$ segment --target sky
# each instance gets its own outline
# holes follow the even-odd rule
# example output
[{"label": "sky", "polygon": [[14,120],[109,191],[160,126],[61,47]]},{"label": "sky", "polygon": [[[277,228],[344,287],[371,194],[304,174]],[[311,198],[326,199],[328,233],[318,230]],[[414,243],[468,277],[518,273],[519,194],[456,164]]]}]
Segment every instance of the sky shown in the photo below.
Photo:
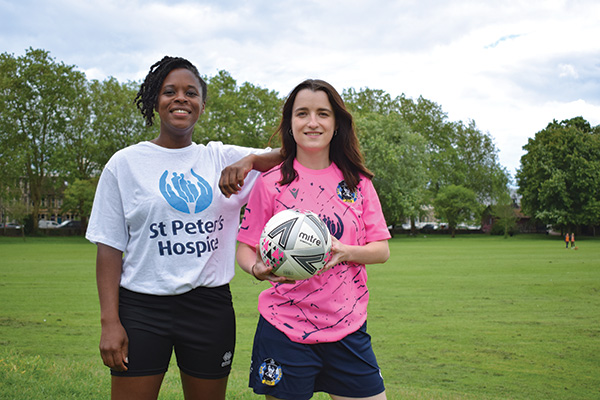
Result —
[{"label": "sky", "polygon": [[208,78],[224,69],[240,84],[247,82],[277,92],[283,97],[305,78],[319,78],[330,82],[340,93],[345,89],[381,89],[394,97],[402,95],[415,99],[421,96],[440,105],[450,121],[474,121],[479,129],[492,137],[499,152],[499,161],[513,177],[519,167],[524,145],[549,123],[581,116],[594,126],[600,124],[600,2],[596,0],[312,0],[295,1],[285,0],[145,0],[0,0],[0,52],[20,56],[29,48],[47,50],[56,61],[75,66],[90,79],[104,80],[112,76],[122,82],[143,79],[153,63],[168,55],[187,58]]}]

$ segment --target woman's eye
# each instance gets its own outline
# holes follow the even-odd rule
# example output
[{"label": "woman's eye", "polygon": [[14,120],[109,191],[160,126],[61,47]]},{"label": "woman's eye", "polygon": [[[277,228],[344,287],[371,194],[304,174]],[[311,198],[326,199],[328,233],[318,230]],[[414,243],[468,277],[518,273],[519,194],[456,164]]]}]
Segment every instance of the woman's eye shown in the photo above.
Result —
[{"label": "woman's eye", "polygon": [[195,92],[189,91],[185,94],[187,94],[187,96],[194,97],[199,95]]}]

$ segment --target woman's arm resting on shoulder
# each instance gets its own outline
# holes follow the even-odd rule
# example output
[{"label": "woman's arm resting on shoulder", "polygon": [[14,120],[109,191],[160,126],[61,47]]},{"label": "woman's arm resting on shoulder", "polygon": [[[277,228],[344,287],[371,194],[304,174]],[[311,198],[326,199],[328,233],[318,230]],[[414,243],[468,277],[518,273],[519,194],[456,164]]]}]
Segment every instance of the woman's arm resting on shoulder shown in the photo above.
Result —
[{"label": "woman's arm resting on shoulder", "polygon": [[342,243],[334,237],[332,235],[332,257],[322,270],[326,270],[337,264],[344,262],[353,262],[359,264],[374,264],[387,262],[390,255],[388,240],[377,241],[371,242],[365,245],[347,245]]},{"label": "woman's arm resting on shoulder", "polygon": [[119,317],[119,290],[122,265],[122,252],[116,249],[106,245],[98,243],[96,267],[96,277],[100,303],[101,319],[101,329],[100,350],[103,361],[106,366],[118,371],[123,371],[127,370],[128,345],[128,338],[126,332],[121,323]]},{"label": "woman's arm resting on shoulder", "polygon": [[261,172],[265,172],[281,163],[283,159],[280,153],[280,147],[269,152],[261,154],[251,154],[224,168],[221,174],[219,185],[221,192],[228,198],[233,194],[239,193],[247,175],[253,169]]}]

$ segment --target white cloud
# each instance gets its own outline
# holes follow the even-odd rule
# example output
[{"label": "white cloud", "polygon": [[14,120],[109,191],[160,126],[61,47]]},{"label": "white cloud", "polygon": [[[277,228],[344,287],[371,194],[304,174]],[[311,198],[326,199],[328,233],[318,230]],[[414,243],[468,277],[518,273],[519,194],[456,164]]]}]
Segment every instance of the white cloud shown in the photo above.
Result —
[{"label": "white cloud", "polygon": [[558,65],[559,73],[559,77],[571,77],[577,79],[579,76],[573,65],[567,64],[560,64]]}]

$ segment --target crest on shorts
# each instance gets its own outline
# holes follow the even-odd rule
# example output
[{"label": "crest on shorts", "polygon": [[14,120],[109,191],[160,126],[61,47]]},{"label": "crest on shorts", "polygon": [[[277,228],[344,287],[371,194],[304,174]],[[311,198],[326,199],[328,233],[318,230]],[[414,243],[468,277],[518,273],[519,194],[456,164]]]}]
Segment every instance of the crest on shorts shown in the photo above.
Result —
[{"label": "crest on shorts", "polygon": [[262,383],[269,386],[273,386],[277,384],[281,380],[282,376],[282,370],[280,364],[270,357],[264,360],[259,369],[259,374]]},{"label": "crest on shorts", "polygon": [[232,361],[233,355],[231,351],[227,351],[223,356],[223,362],[221,363],[221,367],[225,367],[231,365]]}]

